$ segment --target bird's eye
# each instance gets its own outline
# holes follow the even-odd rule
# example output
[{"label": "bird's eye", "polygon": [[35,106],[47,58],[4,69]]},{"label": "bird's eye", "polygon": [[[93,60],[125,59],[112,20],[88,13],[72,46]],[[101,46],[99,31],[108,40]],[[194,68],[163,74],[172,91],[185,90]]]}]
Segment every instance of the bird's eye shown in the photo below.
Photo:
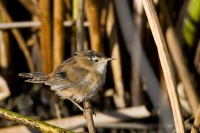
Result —
[{"label": "bird's eye", "polygon": [[94,62],[98,62],[100,60],[96,59],[95,58]]}]

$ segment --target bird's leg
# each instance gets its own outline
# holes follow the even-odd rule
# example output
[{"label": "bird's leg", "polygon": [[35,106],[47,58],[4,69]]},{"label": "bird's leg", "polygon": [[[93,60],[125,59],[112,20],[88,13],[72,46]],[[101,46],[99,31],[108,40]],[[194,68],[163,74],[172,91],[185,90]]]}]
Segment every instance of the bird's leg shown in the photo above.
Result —
[{"label": "bird's leg", "polygon": [[88,111],[89,110],[92,114],[96,116],[96,114],[93,110],[90,102],[89,103],[88,101],[86,106],[86,101],[83,101],[84,107],[84,111]]},{"label": "bird's leg", "polygon": [[84,111],[84,110],[78,103],[71,99],[68,99],[73,103],[82,111]]}]

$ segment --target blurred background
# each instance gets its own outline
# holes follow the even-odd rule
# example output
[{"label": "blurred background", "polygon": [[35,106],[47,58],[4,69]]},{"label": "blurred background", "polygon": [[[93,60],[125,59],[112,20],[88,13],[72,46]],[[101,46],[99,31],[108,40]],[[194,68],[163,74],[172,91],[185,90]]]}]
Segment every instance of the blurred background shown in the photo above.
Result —
[{"label": "blurred background", "polygon": [[[96,123],[97,132],[128,133],[137,133],[174,132],[174,125],[173,116],[166,86],[167,82],[164,78],[158,55],[157,49],[145,14],[141,0],[85,0],[84,45],[84,49],[90,49],[104,53],[108,57],[118,58],[108,65],[107,77],[105,85],[101,88],[96,96],[91,101],[94,112],[109,113]],[[0,0],[0,107],[40,120],[61,120],[65,118],[75,117],[83,113],[68,100],[60,100],[49,87],[42,84],[32,84],[24,82],[23,78],[18,77],[18,73],[27,72],[33,72],[37,71],[51,73],[60,64],[68,58],[74,55],[78,46],[76,44],[76,21],[78,12],[77,7],[78,0]],[[186,129],[189,133],[193,123],[194,117],[198,110],[200,89],[200,0],[153,0],[168,48],[173,66],[176,82],[176,86],[181,104],[182,114],[185,121]],[[12,127],[17,125],[15,121],[10,121],[0,118],[0,132],[7,131],[12,132]],[[72,127],[60,126],[64,128],[75,129],[79,128],[82,133],[86,128],[84,125],[78,126],[72,124]],[[117,121],[106,121],[109,115],[117,118]],[[23,126],[18,126],[14,128],[18,133]],[[29,132],[38,132],[34,130],[29,129]],[[125,113],[115,113],[120,110]]]}]

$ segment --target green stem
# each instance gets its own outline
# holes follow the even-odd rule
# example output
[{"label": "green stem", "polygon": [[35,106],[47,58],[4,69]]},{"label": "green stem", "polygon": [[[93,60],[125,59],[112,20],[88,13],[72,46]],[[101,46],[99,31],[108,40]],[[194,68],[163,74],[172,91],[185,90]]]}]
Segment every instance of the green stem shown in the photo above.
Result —
[{"label": "green stem", "polygon": [[55,133],[72,133],[72,131],[69,131],[69,130],[58,127],[44,122],[36,120],[32,118],[25,116],[22,115],[5,109],[1,108],[0,109],[0,117],[5,118],[9,120],[15,121],[21,124],[23,124],[39,130],[42,132]]}]

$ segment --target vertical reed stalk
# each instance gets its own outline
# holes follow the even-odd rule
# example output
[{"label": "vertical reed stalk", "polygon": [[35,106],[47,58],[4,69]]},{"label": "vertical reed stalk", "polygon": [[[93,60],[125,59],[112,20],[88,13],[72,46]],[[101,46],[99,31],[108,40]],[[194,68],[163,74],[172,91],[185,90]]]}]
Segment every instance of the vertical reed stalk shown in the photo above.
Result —
[{"label": "vertical reed stalk", "polygon": [[91,49],[97,51],[101,51],[102,49],[101,43],[100,32],[100,26],[99,17],[97,5],[97,0],[86,0],[86,8],[85,12],[86,10],[86,15],[88,20],[90,24],[89,28],[91,43]]},{"label": "vertical reed stalk", "polygon": [[189,72],[184,61],[185,58],[183,53],[181,49],[181,45],[178,39],[177,33],[176,35],[173,25],[172,27],[172,22],[168,11],[164,0],[162,0],[160,1],[161,5],[161,8],[167,21],[166,20],[168,27],[166,31],[166,38],[171,55],[177,69],[178,74],[180,79],[182,82],[184,86],[185,92],[187,96],[188,100],[192,110],[193,115],[195,116],[198,110],[199,100],[195,91],[195,87],[190,77],[191,77]]},{"label": "vertical reed stalk", "polygon": [[64,53],[64,29],[63,25],[64,17],[64,0],[54,0],[54,17],[53,15],[54,22],[54,26],[53,35],[54,33],[53,38],[54,36],[53,45],[53,69],[55,70],[56,67],[62,63],[64,54],[63,51]]},{"label": "vertical reed stalk", "polygon": [[50,6],[50,1],[48,0],[40,0],[39,6],[40,4],[41,18],[40,16],[41,22],[41,36],[40,40],[41,46],[42,65],[42,71],[45,72],[49,73],[52,72],[52,28]]},{"label": "vertical reed stalk", "polygon": [[76,26],[77,26],[76,29],[76,35],[77,47],[77,51],[83,50],[84,46],[84,29],[83,25],[84,21],[84,6],[85,0],[79,0],[78,5],[77,19]]},{"label": "vertical reed stalk", "polygon": [[176,84],[175,82],[173,70],[172,65],[169,54],[167,49],[165,40],[162,32],[158,18],[156,12],[154,8],[153,3],[151,0],[143,0],[143,5],[149,22],[150,26],[155,42],[157,46],[159,57],[163,71],[165,79],[170,100],[172,108],[174,119],[176,130],[177,133],[184,133],[185,131],[182,115],[181,114],[180,103],[178,95],[176,88]]},{"label": "vertical reed stalk", "polygon": [[115,104],[117,107],[118,108],[124,108],[126,105],[124,97],[124,88],[122,76],[121,60],[120,49],[118,38],[117,30],[116,25],[114,14],[114,10],[113,3],[112,4],[110,0],[108,8],[108,12],[106,26],[106,32],[109,39],[109,41],[111,48],[112,52],[111,57],[117,59],[117,61],[115,61],[111,62],[113,72],[113,76],[115,87],[116,95],[115,93],[114,100]]}]

